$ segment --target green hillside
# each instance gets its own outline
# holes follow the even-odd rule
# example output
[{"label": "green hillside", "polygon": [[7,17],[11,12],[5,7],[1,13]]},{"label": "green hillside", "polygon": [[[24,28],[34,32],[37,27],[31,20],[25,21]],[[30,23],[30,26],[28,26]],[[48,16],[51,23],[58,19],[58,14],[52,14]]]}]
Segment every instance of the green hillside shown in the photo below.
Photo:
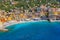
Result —
[{"label": "green hillside", "polygon": [[[39,6],[37,5],[46,4],[50,4],[51,7],[54,7],[55,4],[56,7],[60,7],[60,6],[56,6],[60,4],[60,2],[59,2],[55,0],[0,0],[0,9],[8,11],[11,9],[13,9],[17,7],[18,8],[24,7],[22,8],[27,9],[30,7]],[[14,3],[14,4],[13,5],[13,3]],[[51,4],[52,4],[52,5],[51,6]]]}]

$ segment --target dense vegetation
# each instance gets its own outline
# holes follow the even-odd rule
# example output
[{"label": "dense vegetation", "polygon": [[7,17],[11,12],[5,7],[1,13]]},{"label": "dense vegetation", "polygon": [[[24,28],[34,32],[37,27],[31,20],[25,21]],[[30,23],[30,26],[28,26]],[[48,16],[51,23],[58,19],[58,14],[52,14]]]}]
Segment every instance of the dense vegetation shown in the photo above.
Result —
[{"label": "dense vegetation", "polygon": [[[5,1],[1,0],[0,1],[0,9],[2,9],[8,11],[11,9],[13,9],[17,7],[18,8],[24,7],[22,8],[27,9],[30,7],[39,6],[37,5],[46,4],[53,4],[49,6],[53,7],[54,7],[55,4],[55,7],[60,7],[60,6],[56,6],[60,4],[60,2],[55,0],[3,0]],[[14,3],[14,4],[13,5],[13,3]],[[54,6],[52,6],[52,5],[53,5]]]}]

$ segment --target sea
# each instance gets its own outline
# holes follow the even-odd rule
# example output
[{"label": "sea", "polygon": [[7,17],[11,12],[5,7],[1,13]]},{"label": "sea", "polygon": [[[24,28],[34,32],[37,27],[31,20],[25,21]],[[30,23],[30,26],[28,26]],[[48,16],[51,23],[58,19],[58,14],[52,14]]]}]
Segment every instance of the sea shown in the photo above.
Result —
[{"label": "sea", "polygon": [[60,22],[51,22],[45,21],[41,21],[39,22],[31,22],[21,23],[13,25],[7,27],[8,30],[9,28],[9,31],[5,32],[0,31],[0,40],[60,40]]}]

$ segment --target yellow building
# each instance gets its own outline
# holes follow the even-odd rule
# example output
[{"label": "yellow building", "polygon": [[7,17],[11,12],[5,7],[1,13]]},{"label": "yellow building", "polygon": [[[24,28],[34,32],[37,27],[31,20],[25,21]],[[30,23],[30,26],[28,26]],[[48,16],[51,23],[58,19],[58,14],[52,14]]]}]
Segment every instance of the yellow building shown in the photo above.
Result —
[{"label": "yellow building", "polygon": [[54,15],[58,15],[58,12],[54,12]]},{"label": "yellow building", "polygon": [[12,17],[8,17],[8,21],[11,21],[12,19]]}]

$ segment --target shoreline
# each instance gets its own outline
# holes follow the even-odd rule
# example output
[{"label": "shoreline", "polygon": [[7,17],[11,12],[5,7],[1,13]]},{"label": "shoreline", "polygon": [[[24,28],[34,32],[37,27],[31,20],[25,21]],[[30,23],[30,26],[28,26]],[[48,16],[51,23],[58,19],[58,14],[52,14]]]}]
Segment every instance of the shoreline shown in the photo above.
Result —
[{"label": "shoreline", "polygon": [[[44,20],[36,21],[18,21],[12,20],[14,21],[5,22],[3,25],[6,27],[16,24],[22,23],[33,22],[39,22],[46,21],[48,20]],[[50,22],[60,22],[60,20],[53,20]]]}]

